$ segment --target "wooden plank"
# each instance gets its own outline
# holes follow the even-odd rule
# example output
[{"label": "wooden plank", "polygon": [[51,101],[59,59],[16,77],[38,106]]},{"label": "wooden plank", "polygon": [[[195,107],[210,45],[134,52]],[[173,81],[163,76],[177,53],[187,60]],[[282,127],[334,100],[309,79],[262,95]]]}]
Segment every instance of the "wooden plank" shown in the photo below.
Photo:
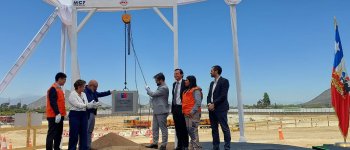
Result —
[{"label": "wooden plank", "polygon": [[[12,150],[26,150],[41,149],[45,149],[46,147],[46,145],[42,145],[38,146],[29,148],[27,147],[15,148]],[[68,146],[68,143],[62,143],[62,146]]]},{"label": "wooden plank", "polygon": [[27,122],[27,128],[26,143],[26,147],[30,147],[30,132],[31,120],[31,116],[30,112],[28,113],[27,114],[27,119],[28,117]]},{"label": "wooden plank", "polygon": [[33,147],[36,147],[36,129],[33,129]]}]

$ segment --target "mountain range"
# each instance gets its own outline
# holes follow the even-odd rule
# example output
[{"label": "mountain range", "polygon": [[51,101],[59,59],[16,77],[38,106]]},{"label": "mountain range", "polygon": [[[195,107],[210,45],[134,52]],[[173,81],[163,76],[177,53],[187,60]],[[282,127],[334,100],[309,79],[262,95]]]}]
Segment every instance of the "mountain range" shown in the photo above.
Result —
[{"label": "mountain range", "polygon": [[[33,102],[29,104],[28,104],[27,108],[32,109],[40,108],[45,107],[46,107],[46,96],[47,95],[43,96]],[[69,109],[70,105],[68,101],[67,103],[67,101],[71,92],[70,90],[65,90],[65,97],[66,103],[65,101],[66,107],[68,107]],[[100,101],[102,107],[111,107],[110,105],[106,104],[105,103],[101,101],[101,103]]]},{"label": "mountain range", "polygon": [[[44,96],[42,96],[36,100],[31,103],[29,103],[27,107],[31,109],[39,108],[44,107],[46,107],[46,95]],[[99,100],[102,105],[102,107],[111,107],[112,103],[112,99],[111,96],[105,96],[107,97],[103,97],[99,98]],[[143,95],[139,95],[141,104],[148,104],[149,98],[148,96]],[[66,107],[68,107],[70,106],[68,102],[67,101],[69,97],[70,93],[70,90],[67,90],[65,91]]]},{"label": "mountain range", "polygon": [[331,107],[331,94],[330,89],[328,89],[326,90],[319,95],[314,98],[311,100],[307,102],[302,104],[303,107]]},{"label": "mountain range", "polygon": [[[46,96],[22,95],[17,98],[1,98],[0,96],[0,101],[1,103],[5,103],[10,102],[10,105],[14,105],[20,102],[23,104],[27,104],[29,108],[33,109],[34,108],[46,107]],[[328,89],[323,92],[311,100],[301,104],[300,105],[304,107],[331,107],[331,100],[330,89]],[[102,107],[111,107],[112,102],[111,97],[112,96],[107,96],[105,97],[99,98],[100,102],[102,103]],[[139,96],[141,105],[144,105],[149,103],[149,97],[141,94]],[[70,96],[70,91],[66,89],[65,93],[65,97],[67,101],[69,94]],[[66,102],[66,105],[69,106],[69,102]]]}]

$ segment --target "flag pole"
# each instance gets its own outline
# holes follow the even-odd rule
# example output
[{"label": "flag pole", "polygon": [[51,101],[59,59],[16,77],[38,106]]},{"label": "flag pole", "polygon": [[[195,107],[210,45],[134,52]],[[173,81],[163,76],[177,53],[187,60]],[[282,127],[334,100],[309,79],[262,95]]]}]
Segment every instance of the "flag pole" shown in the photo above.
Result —
[{"label": "flag pole", "polygon": [[[337,25],[336,17],[334,15],[334,27],[336,31],[336,50],[341,50],[341,47],[338,46],[341,46],[340,41],[339,32],[338,34]],[[350,147],[350,143],[347,143],[347,136],[344,136],[343,132],[340,126],[340,129],[342,133],[344,141],[342,144],[342,142],[338,143],[335,143],[335,146],[340,147],[345,147],[349,148]],[[340,119],[337,113],[338,113],[335,107],[333,106],[334,109],[338,117],[338,118],[340,122]],[[332,99],[332,104],[333,102],[333,97]],[[333,92],[330,93],[333,94]],[[349,110],[345,111],[348,112],[348,111]],[[345,67],[344,65],[343,67]],[[345,90],[344,92],[346,92]],[[347,94],[346,96],[348,96]]]}]

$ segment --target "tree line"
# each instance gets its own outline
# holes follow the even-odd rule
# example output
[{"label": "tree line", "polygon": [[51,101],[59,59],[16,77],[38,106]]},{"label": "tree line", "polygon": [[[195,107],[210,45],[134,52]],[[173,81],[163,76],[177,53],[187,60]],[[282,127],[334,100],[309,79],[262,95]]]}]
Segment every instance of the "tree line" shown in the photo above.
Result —
[{"label": "tree line", "polygon": [[28,109],[28,105],[27,104],[23,104],[20,102],[15,105],[10,105],[10,103],[4,103],[0,104],[0,116],[11,116],[15,114],[16,113],[25,113],[30,111],[42,113],[45,112],[45,108],[41,108],[32,110]]}]

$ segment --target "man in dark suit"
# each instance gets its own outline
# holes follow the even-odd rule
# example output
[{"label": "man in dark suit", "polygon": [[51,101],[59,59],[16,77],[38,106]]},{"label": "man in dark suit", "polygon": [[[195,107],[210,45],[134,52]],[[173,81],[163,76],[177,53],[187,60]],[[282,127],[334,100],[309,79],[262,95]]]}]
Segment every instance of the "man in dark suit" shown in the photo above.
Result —
[{"label": "man in dark suit", "polygon": [[221,127],[224,135],[224,139],[225,143],[224,148],[225,150],[229,150],[230,148],[231,139],[230,130],[228,124],[227,115],[229,108],[228,98],[227,98],[229,86],[229,81],[221,76],[222,70],[223,69],[219,66],[217,65],[212,67],[210,75],[215,79],[211,82],[208,95],[207,97],[207,101],[209,113],[209,117],[211,125],[212,130],[213,146],[213,150],[219,150],[220,141],[218,127],[219,123]]},{"label": "man in dark suit", "polygon": [[184,116],[182,112],[182,94],[185,89],[185,84],[183,78],[183,71],[180,69],[175,69],[174,72],[174,77],[176,81],[173,83],[172,98],[172,107],[171,111],[173,115],[173,119],[175,124],[176,135],[178,139],[178,143],[176,149],[177,150],[187,150],[189,145],[189,141],[188,134],[186,127],[186,124]]}]

